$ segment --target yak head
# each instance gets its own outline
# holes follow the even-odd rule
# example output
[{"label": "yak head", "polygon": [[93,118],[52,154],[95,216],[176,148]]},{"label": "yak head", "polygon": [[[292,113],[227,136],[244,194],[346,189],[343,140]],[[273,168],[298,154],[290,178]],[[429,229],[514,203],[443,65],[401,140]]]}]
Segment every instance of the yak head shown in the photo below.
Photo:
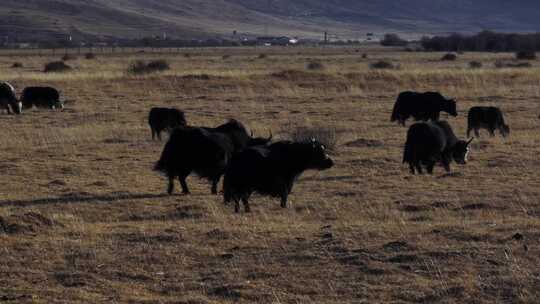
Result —
[{"label": "yak head", "polygon": [[508,125],[504,124],[503,124],[501,129],[501,133],[503,137],[505,137],[509,135],[510,133],[510,129]]},{"label": "yak head", "polygon": [[309,143],[308,142],[309,148],[309,155],[306,155],[306,159],[308,162],[308,168],[311,169],[323,170],[331,168],[334,164],[333,160],[328,156],[325,145],[321,143],[314,138],[313,137]]},{"label": "yak head", "polygon": [[456,144],[454,148],[453,155],[453,159],[457,162],[455,163],[461,164],[463,165],[467,163],[468,159],[468,155],[470,151],[470,150],[469,146],[473,139],[472,137],[469,141],[459,140]]},{"label": "yak head", "polygon": [[23,113],[22,112],[22,107],[23,109],[22,102],[20,100],[16,100],[16,99],[10,102],[10,106],[14,112],[14,113],[19,114]]},{"label": "yak head", "polygon": [[64,109],[64,105],[63,101],[58,100],[56,101],[55,101],[52,107],[54,109],[58,109],[62,110]]},{"label": "yak head", "polygon": [[17,114],[21,114],[22,112],[22,102],[17,98],[15,89],[12,85],[6,82],[4,82],[0,84],[0,86],[3,92],[7,93],[7,100],[9,104],[9,106],[13,111],[13,112]]},{"label": "yak head", "polygon": [[449,115],[454,116],[454,117],[458,116],[457,110],[456,101],[455,99],[448,99],[446,103],[447,105],[447,109],[446,109]]},{"label": "yak head", "polygon": [[173,108],[173,124],[175,127],[180,126],[186,126],[187,124],[187,123],[184,112],[181,111],[175,108]]}]

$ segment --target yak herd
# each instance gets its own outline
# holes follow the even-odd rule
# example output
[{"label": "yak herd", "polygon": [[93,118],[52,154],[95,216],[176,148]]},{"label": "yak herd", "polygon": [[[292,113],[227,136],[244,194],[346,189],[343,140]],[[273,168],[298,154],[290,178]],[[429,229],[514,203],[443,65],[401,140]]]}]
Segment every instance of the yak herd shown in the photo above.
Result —
[{"label": "yak herd", "polygon": [[64,103],[60,99],[60,94],[57,89],[50,87],[26,87],[21,94],[20,100],[17,96],[14,88],[9,82],[0,82],[0,108],[4,108],[9,115],[13,112],[16,114],[21,114],[23,109],[29,109],[34,106],[39,108],[62,109],[64,108]]},{"label": "yak herd", "polygon": [[[272,143],[272,136],[265,138],[256,138],[249,134],[243,124],[233,119],[226,123],[215,128],[188,126],[183,112],[174,108],[152,108],[148,119],[153,139],[164,130],[170,130],[170,136],[154,169],[165,174],[169,179],[168,190],[169,195],[173,192],[175,179],[178,178],[184,194],[190,194],[186,179],[192,172],[211,182],[211,193],[218,194],[217,187],[219,181],[223,175],[223,196],[225,204],[234,201],[236,213],[240,210],[241,201],[246,212],[250,212],[249,199],[254,192],[279,198],[284,209],[287,205],[287,199],[293,188],[294,181],[307,169],[324,170],[330,168],[335,164],[326,152],[326,147],[315,139],[305,142],[280,141]],[[412,174],[423,173],[423,167],[432,175],[435,164],[440,163],[450,173],[450,163],[454,161],[459,164],[466,164],[472,140],[460,140],[454,133],[450,124],[446,121],[440,121],[440,112],[445,112],[454,117],[458,116],[455,100],[444,98],[440,93],[434,92],[421,93],[408,91],[399,94],[392,113],[391,121],[398,121],[402,126],[411,117],[420,122],[414,124],[409,128],[403,154],[403,162],[408,163]],[[474,107],[469,110],[467,136],[473,129],[478,137],[478,129],[485,128],[493,135],[495,130],[499,130],[503,136],[509,135],[509,128],[505,123],[501,110],[494,107]]]},{"label": "yak herd", "polygon": [[[168,177],[168,193],[173,194],[175,178],[179,179],[183,194],[190,194],[186,179],[192,172],[211,182],[211,194],[217,194],[218,181],[224,176],[223,185],[224,203],[234,201],[236,213],[240,210],[241,201],[246,212],[250,212],[249,199],[253,192],[281,198],[281,207],[287,207],[287,199],[292,190],[294,181],[307,169],[325,170],[333,166],[333,162],[326,152],[326,147],[314,139],[304,142],[279,141],[272,143],[272,133],[268,138],[256,137],[249,133],[243,124],[233,119],[215,128],[187,126],[183,112],[176,109],[152,108],[148,120],[153,135],[158,128],[171,130],[169,138],[154,169],[163,173]],[[165,127],[163,122],[169,123],[170,127]]]},{"label": "yak herd", "polygon": [[[305,170],[326,170],[333,166],[334,162],[327,153],[325,145],[314,138],[306,141],[298,142],[282,140],[274,143],[272,133],[267,137],[254,137],[253,132],[249,133],[242,123],[234,119],[216,127],[203,127],[189,126],[183,112],[175,108],[162,108],[156,107],[151,109],[148,117],[152,138],[161,140],[161,132],[166,131],[170,134],[159,159],[153,168],[168,177],[168,193],[173,194],[175,181],[177,178],[185,195],[190,193],[186,178],[193,173],[211,182],[211,194],[217,194],[219,180],[223,177],[223,198],[225,203],[234,202],[236,212],[240,211],[241,202],[246,212],[250,212],[249,199],[255,193],[280,198],[281,207],[285,208],[294,183]],[[403,153],[403,163],[408,163],[411,173],[423,174],[423,167],[431,175],[436,164],[440,163],[448,173],[452,160],[461,165],[466,163],[472,138],[468,140],[458,139],[448,122],[439,120],[441,112],[445,112],[454,117],[458,116],[455,99],[447,99],[437,92],[428,92],[422,93],[407,91],[399,94],[392,111],[391,120],[405,126],[405,122],[411,117],[418,121],[409,127]],[[35,106],[53,109],[64,107],[57,89],[49,87],[26,87],[18,99],[13,86],[6,82],[0,82],[0,105],[9,113],[21,114],[23,109]],[[509,135],[510,131],[499,108],[475,106],[470,109],[468,115],[467,138],[472,130],[478,138],[480,129],[487,129],[491,135],[497,130],[504,136]]]},{"label": "yak herd", "polygon": [[[407,119],[411,117],[426,122],[415,123],[409,128],[403,154],[403,163],[408,163],[412,174],[418,173],[423,174],[423,165],[429,174],[433,174],[434,164],[441,163],[446,171],[450,173],[450,164],[452,160],[459,164],[466,164],[469,151],[469,146],[473,139],[467,141],[458,139],[454,133],[450,124],[446,121],[439,121],[440,112],[445,112],[454,117],[458,116],[455,100],[444,98],[440,93],[434,92],[417,93],[408,91],[400,93],[394,106],[391,117],[391,121],[397,121],[404,126]],[[479,129],[483,128],[488,130],[493,137],[495,129],[500,131],[505,138],[510,131],[504,120],[501,110],[495,107],[483,107],[477,106],[470,109],[468,115],[467,137],[473,129],[477,138],[479,134]]]}]

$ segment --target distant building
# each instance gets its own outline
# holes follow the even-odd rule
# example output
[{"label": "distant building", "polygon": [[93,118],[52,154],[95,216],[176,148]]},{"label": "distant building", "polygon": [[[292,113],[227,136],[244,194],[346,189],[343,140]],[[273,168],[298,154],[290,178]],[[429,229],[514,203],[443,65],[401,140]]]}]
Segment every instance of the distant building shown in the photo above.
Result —
[{"label": "distant building", "polygon": [[257,37],[256,40],[258,45],[263,45],[267,46],[274,45],[279,45],[283,46],[291,44],[291,38],[284,36],[276,37],[278,36],[264,36],[260,37]]},{"label": "distant building", "polygon": [[5,43],[3,46],[7,48],[18,49],[26,49],[37,48],[37,44],[33,43],[25,42],[13,42],[9,43]]}]

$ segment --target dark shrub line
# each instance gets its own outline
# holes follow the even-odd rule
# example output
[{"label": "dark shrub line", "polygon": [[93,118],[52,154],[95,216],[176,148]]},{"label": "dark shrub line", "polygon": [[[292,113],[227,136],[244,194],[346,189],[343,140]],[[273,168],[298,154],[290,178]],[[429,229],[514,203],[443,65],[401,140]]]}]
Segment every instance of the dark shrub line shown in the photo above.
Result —
[{"label": "dark shrub line", "polygon": [[398,69],[399,67],[399,65],[394,65],[392,62],[383,60],[380,60],[371,64],[370,63],[370,68],[373,69]]},{"label": "dark shrub line", "polygon": [[170,69],[169,63],[165,60],[155,60],[148,62],[142,60],[138,60],[131,63],[128,68],[127,73],[135,75],[147,74],[164,71]]},{"label": "dark shrub line", "polygon": [[62,61],[56,61],[54,62],[50,62],[45,65],[44,70],[45,73],[58,72],[65,72],[73,70],[71,69],[73,68]]},{"label": "dark shrub line", "polygon": [[457,55],[452,53],[448,53],[444,55],[443,55],[441,59],[441,61],[453,61],[457,60]]},{"label": "dark shrub line", "polygon": [[489,31],[484,31],[474,35],[469,36],[460,34],[453,34],[449,36],[442,36],[426,37],[422,38],[421,43],[422,47],[428,51],[443,51],[450,52],[467,51],[490,52],[503,52],[540,51],[540,33],[528,34],[515,34],[497,33]]}]

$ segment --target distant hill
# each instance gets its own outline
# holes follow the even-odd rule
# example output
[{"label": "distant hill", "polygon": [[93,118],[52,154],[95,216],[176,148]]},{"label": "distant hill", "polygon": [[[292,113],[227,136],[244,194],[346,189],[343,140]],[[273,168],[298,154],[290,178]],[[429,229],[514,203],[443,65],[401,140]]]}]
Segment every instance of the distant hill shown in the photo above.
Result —
[{"label": "distant hill", "polygon": [[171,37],[184,38],[205,38],[231,34],[235,30],[242,34],[260,35],[266,33],[273,35],[285,35],[307,37],[322,37],[322,32],[326,31],[343,39],[364,37],[366,32],[395,32],[414,35],[449,32],[473,32],[485,29],[501,31],[540,31],[540,1],[526,0],[515,1],[501,0],[297,0],[290,1],[286,0],[3,0],[0,9],[0,36],[23,39],[64,37],[68,34],[77,37],[96,37],[101,36],[127,38],[166,34]]}]

